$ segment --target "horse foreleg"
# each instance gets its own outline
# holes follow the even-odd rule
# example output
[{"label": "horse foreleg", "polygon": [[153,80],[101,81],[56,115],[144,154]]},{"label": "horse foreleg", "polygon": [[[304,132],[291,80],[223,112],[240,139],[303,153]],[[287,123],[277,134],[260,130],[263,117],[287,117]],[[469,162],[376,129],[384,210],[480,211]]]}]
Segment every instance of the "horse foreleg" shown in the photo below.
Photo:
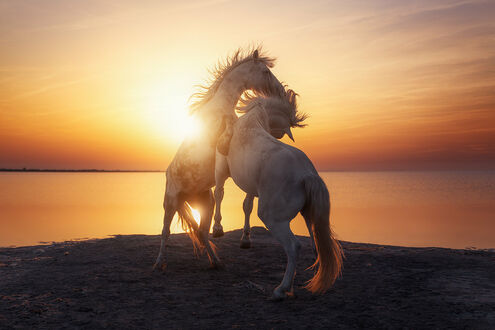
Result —
[{"label": "horse foreleg", "polygon": [[223,182],[218,182],[214,189],[215,207],[214,221],[213,232],[213,237],[220,237],[224,235],[223,227],[221,224],[222,217],[221,212],[221,204],[223,200],[224,194],[224,184],[225,180],[221,181]]},{"label": "horse foreleg", "polygon": [[245,217],[243,232],[241,239],[240,247],[243,248],[250,248],[251,246],[250,233],[250,216],[252,211],[253,205],[254,195],[248,194],[246,194],[246,196],[243,202],[243,209]]},{"label": "horse foreleg", "polygon": [[163,226],[162,230],[160,250],[158,256],[154,265],[152,269],[160,269],[164,270],[166,266],[165,254],[166,246],[167,241],[170,235],[170,226],[174,216],[177,210],[178,204],[178,200],[177,196],[173,195],[165,194],[164,203],[163,202],[164,210]]},{"label": "horse foreleg", "polygon": [[214,217],[215,221],[213,228],[213,237],[220,237],[224,235],[223,228],[221,224],[222,217],[221,212],[221,204],[223,200],[224,194],[224,184],[226,180],[229,176],[229,169],[226,157],[221,154],[217,151],[216,153],[215,168],[215,188],[214,192],[215,202],[215,213]]},{"label": "horse foreleg", "polygon": [[287,257],[287,264],[285,273],[282,282],[275,289],[272,296],[272,299],[277,300],[285,299],[288,295],[293,295],[293,283],[296,271],[296,263],[301,245],[290,229],[289,221],[286,222],[282,222],[270,224],[265,222],[271,234],[278,240],[285,250]]}]

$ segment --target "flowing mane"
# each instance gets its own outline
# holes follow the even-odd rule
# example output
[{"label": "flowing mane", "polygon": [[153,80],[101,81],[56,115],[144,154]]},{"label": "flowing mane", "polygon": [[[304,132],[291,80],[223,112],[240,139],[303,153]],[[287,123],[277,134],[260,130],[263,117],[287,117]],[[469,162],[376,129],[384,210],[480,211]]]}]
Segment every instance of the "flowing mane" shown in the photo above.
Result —
[{"label": "flowing mane", "polygon": [[298,94],[291,89],[287,89],[287,85],[286,87],[285,94],[281,97],[276,97],[264,95],[256,95],[252,93],[245,93],[239,101],[239,106],[236,108],[239,113],[246,113],[258,106],[268,107],[269,108],[278,105],[278,108],[283,110],[288,117],[289,118],[291,127],[304,127],[308,124],[302,123],[309,115],[298,112],[297,98]]},{"label": "flowing mane", "polygon": [[256,60],[263,62],[267,67],[271,68],[274,66],[275,58],[267,56],[263,51],[261,45],[245,49],[239,48],[231,55],[224,60],[220,60],[213,68],[209,70],[211,76],[205,85],[200,85],[196,86],[198,91],[192,94],[190,98],[193,102],[190,107],[190,112],[193,113],[196,109],[209,101],[215,94],[226,75],[238,66],[249,61],[254,59],[253,54],[256,49],[258,52],[258,56]]}]

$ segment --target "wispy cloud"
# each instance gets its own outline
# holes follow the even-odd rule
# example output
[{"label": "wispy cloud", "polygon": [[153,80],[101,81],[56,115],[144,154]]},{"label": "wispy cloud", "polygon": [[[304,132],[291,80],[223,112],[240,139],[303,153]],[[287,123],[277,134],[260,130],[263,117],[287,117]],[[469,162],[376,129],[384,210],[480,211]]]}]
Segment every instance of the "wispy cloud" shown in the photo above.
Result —
[{"label": "wispy cloud", "polygon": [[[248,2],[221,0],[174,2],[164,1],[58,1],[46,0],[43,5],[27,0],[0,1],[0,110],[9,122],[3,126],[4,132],[15,133],[15,117],[24,124],[44,129],[33,122],[42,117],[46,127],[58,131],[92,121],[104,127],[102,116],[108,115],[108,130],[129,130],[128,126],[115,124],[114,117],[133,124],[144,116],[147,101],[126,96],[141,88],[156,88],[150,81],[180,80],[185,70],[200,74],[224,52],[253,41],[262,41],[279,62],[273,71],[301,94],[301,107],[311,115],[309,128],[300,131],[302,146],[323,163],[335,158],[317,143],[331,145],[334,152],[360,152],[376,143],[383,144],[388,158],[404,162],[405,155],[422,155],[421,162],[434,153],[448,158],[449,153],[460,162],[458,150],[464,149],[485,154],[494,148],[488,138],[495,138],[495,20],[495,2],[470,0],[406,1],[375,0],[365,1],[323,1],[308,3],[280,1],[266,2],[259,0]],[[79,108],[64,118],[63,112],[75,105]],[[180,93],[183,87],[171,86],[178,89],[167,93]]]}]

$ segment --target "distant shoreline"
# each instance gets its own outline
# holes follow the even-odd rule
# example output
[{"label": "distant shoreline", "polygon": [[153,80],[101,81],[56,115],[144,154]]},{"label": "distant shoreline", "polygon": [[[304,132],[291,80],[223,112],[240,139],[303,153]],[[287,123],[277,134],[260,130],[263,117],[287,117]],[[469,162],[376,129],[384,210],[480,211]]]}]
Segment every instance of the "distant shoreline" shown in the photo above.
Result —
[{"label": "distant shoreline", "polygon": [[0,172],[130,172],[149,173],[166,172],[163,170],[113,170],[91,169],[0,169]]},{"label": "distant shoreline", "polygon": [[[113,169],[109,170],[99,169],[28,169],[30,168],[20,169],[0,168],[0,172],[41,172],[82,173],[96,173],[100,172],[105,173],[165,173],[167,170],[125,170]],[[353,169],[347,170],[339,169],[327,170],[329,169],[318,170],[319,173],[330,172],[377,172],[494,172],[495,168],[491,169],[385,169],[379,170],[371,169],[365,170],[367,169],[357,170]]]}]

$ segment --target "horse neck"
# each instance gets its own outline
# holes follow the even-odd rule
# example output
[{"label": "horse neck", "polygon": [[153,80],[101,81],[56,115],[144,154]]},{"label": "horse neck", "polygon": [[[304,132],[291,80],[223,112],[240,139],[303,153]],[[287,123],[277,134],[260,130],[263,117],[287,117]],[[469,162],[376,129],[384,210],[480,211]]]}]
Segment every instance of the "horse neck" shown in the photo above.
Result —
[{"label": "horse neck", "polygon": [[235,107],[241,94],[246,90],[245,78],[238,74],[234,70],[226,75],[213,96],[199,111],[204,116],[210,116],[218,118],[225,115],[235,115]]},{"label": "horse neck", "polygon": [[214,144],[216,144],[221,133],[220,131],[225,123],[226,117],[230,117],[229,121],[237,117],[235,113],[235,107],[240,96],[245,90],[240,86],[244,85],[230,79],[221,83],[214,95],[210,100],[195,111],[194,114],[201,122],[203,127],[203,133],[202,138],[207,140]]},{"label": "horse neck", "polygon": [[258,127],[268,132],[269,132],[270,129],[269,124],[269,116],[265,108],[262,104],[259,104],[248,112],[242,117],[247,117],[244,119],[249,127]]}]

